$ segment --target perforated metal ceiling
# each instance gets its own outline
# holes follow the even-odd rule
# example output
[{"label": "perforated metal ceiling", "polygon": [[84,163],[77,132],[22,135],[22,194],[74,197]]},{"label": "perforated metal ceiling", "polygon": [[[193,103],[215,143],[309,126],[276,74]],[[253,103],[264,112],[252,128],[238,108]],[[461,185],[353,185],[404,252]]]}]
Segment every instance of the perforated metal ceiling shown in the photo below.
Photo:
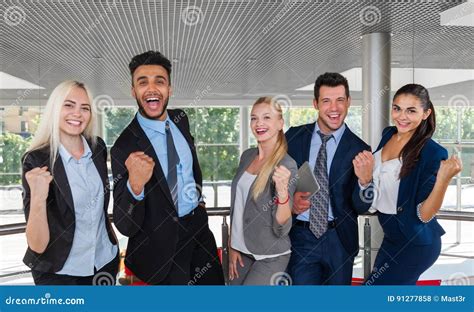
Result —
[{"label": "perforated metal ceiling", "polygon": [[[29,97],[45,97],[60,81],[71,78],[84,81],[91,86],[95,94],[106,94],[118,99],[129,99],[130,78],[127,65],[133,55],[152,49],[158,50],[173,60],[172,82],[176,99],[189,99],[201,94],[209,98],[253,98],[258,94],[282,93],[292,95],[311,93],[294,91],[299,87],[312,83],[317,75],[326,71],[342,71],[361,66],[361,35],[372,32],[392,32],[392,67],[453,68],[474,69],[474,32],[472,27],[440,26],[439,13],[465,1],[247,1],[243,0],[227,1],[125,1],[117,0],[87,1],[59,0],[31,1],[9,0],[1,3],[1,70],[47,88],[33,93]],[[472,81],[440,88],[439,93],[461,92],[472,99]],[[1,90],[1,101],[17,97],[17,92]]]}]

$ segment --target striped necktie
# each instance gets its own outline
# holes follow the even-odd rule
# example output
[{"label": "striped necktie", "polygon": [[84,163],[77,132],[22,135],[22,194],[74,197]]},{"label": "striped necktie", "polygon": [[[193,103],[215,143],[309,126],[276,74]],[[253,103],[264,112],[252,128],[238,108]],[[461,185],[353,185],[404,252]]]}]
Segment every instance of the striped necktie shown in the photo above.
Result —
[{"label": "striped necktie", "polygon": [[322,141],[322,143],[318,153],[314,169],[315,177],[320,186],[320,190],[315,194],[311,198],[310,216],[309,218],[310,224],[309,228],[314,235],[319,238],[327,231],[328,221],[329,197],[329,185],[327,169],[327,154],[326,145],[329,139],[333,137],[332,135],[325,135],[318,131]]},{"label": "striped necktie", "polygon": [[178,211],[178,194],[177,171],[177,166],[180,160],[175,147],[173,137],[171,132],[170,127],[169,121],[166,121],[165,129],[166,129],[167,153],[168,163],[168,167],[167,182],[169,187],[173,202],[177,211]]}]

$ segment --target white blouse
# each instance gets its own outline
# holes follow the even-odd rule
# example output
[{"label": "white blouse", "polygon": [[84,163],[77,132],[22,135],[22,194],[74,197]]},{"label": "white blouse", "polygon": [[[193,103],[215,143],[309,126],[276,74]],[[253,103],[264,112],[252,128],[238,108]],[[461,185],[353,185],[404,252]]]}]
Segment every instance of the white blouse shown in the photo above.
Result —
[{"label": "white blouse", "polygon": [[402,165],[402,163],[398,157],[384,162],[382,162],[382,149],[374,154],[375,162],[373,175],[374,191],[374,197],[372,205],[369,211],[372,212],[378,211],[385,214],[397,214],[397,203],[400,181],[399,176]]},{"label": "white blouse", "polygon": [[231,247],[243,253],[252,255],[256,260],[260,260],[268,258],[271,258],[291,253],[291,248],[287,251],[280,254],[264,255],[257,255],[250,252],[245,245],[243,219],[245,207],[246,202],[250,192],[251,187],[257,176],[244,171],[236,186],[236,192],[234,206],[232,215],[231,234]]}]

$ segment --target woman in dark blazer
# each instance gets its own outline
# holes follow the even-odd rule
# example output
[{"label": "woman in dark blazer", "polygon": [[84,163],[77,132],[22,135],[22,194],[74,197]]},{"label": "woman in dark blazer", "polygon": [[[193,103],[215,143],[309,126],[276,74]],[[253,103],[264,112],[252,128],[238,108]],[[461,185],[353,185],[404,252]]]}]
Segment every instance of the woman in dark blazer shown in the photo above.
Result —
[{"label": "woman in dark blazer", "polygon": [[289,277],[285,272],[290,257],[291,249],[289,234],[292,225],[291,212],[292,199],[296,186],[296,179],[297,167],[296,163],[287,153],[287,144],[283,129],[284,124],[281,107],[269,97],[263,97],[258,99],[252,107],[251,116],[251,129],[258,143],[257,148],[248,149],[242,154],[237,172],[232,182],[231,191],[231,222],[229,247],[229,277],[231,285],[259,285],[286,284],[290,282]]},{"label": "woman in dark blazer", "polygon": [[47,103],[42,119],[30,147],[22,158],[23,168],[22,179],[25,217],[27,222],[26,233],[28,247],[23,261],[32,271],[33,278],[36,285],[114,285],[118,267],[118,249],[117,240],[107,216],[107,210],[109,199],[109,184],[106,165],[107,151],[104,141],[94,135],[97,125],[94,106],[90,91],[84,84],[74,81],[65,81],[54,89]]},{"label": "woman in dark blazer", "polygon": [[449,160],[447,150],[431,139],[435,129],[435,112],[427,91],[422,85],[408,84],[397,91],[393,100],[391,115],[394,126],[386,128],[383,132],[381,142],[374,153],[375,165],[373,172],[374,199],[371,210],[377,210],[379,220],[384,232],[384,238],[374,264],[374,269],[365,282],[366,285],[414,285],[421,274],[429,268],[438,259],[441,248],[441,236],[445,233],[435,217],[441,206],[446,191],[451,179],[460,171],[462,166],[458,157],[452,156]]}]

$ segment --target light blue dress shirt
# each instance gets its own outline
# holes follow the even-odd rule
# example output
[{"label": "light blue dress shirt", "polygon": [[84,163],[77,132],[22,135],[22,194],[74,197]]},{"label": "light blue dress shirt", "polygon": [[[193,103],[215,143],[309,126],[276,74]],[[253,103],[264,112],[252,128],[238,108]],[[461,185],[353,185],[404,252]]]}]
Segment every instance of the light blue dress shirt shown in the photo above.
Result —
[{"label": "light blue dress shirt", "polygon": [[55,274],[61,274],[75,276],[90,276],[95,274],[94,267],[98,270],[114,259],[118,252],[118,246],[111,243],[105,225],[104,202],[104,188],[101,178],[92,158],[92,152],[86,140],[82,137],[84,148],[84,152],[79,160],[75,159],[62,145],[59,148],[59,154],[64,166],[71,191],[73,200],[75,216],[75,228],[74,237],[70,253],[62,269]]},{"label": "light blue dress shirt", "polygon": [[[176,125],[171,120],[168,115],[165,121],[147,119],[137,112],[137,120],[143,130],[150,141],[158,158],[161,167],[166,178],[168,174],[167,141],[166,141],[165,122],[169,122],[171,132],[177,153],[179,155],[180,161],[177,167],[178,191],[178,213],[179,217],[187,215],[196,208],[199,202],[199,195],[196,190],[196,185],[193,173],[193,160],[191,150],[185,138]],[[133,192],[127,180],[127,187],[136,200],[141,200],[145,197],[144,190],[137,197]]]},{"label": "light blue dress shirt", "polygon": [[[331,165],[336,151],[339,143],[346,128],[345,123],[341,127],[332,133],[333,137],[326,143],[327,159],[327,166],[328,176],[329,176]],[[309,164],[311,168],[314,168],[319,150],[321,146],[322,142],[320,135],[317,133],[320,129],[316,121],[314,130],[312,135],[310,151],[309,160]],[[298,215],[297,219],[304,221],[309,221],[310,208],[304,212]],[[333,210],[332,209],[331,203],[329,200],[328,221],[334,220]]]}]

